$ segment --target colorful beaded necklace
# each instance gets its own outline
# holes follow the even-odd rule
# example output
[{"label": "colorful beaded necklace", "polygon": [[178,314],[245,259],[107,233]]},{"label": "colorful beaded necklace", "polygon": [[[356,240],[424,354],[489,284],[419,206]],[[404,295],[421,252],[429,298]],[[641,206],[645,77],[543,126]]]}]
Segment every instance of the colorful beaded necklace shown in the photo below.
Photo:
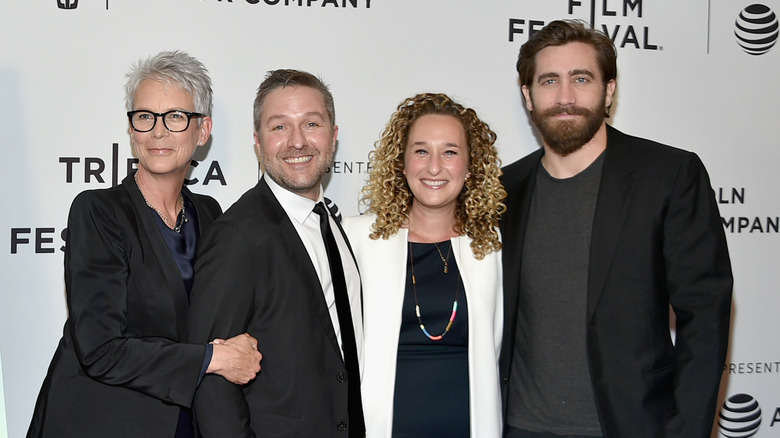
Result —
[{"label": "colorful beaded necklace", "polygon": [[[458,298],[460,282],[460,273],[458,270],[458,276],[454,301],[453,300],[452,312],[445,330],[440,335],[434,336],[427,331],[422,321],[420,307],[418,303],[416,287],[416,279],[414,271],[414,266],[412,248],[412,243],[409,241],[409,249],[411,269],[411,277],[413,288],[415,303],[415,310],[420,329],[427,337],[433,341],[440,341],[450,330],[456,317],[458,304]],[[447,272],[447,262],[449,255],[449,250],[445,262],[445,275]]]}]

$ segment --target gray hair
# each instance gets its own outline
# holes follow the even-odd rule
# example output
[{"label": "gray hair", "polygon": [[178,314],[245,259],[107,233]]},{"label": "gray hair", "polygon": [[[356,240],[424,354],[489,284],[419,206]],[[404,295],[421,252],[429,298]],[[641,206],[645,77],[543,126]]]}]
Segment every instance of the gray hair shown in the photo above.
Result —
[{"label": "gray hair", "polygon": [[263,106],[266,98],[271,92],[279,88],[301,86],[312,88],[318,91],[322,94],[331,127],[335,127],[335,107],[333,97],[327,85],[323,83],[321,79],[308,72],[290,69],[279,69],[268,72],[264,80],[258,88],[253,108],[254,122],[254,127],[256,132],[260,130]]},{"label": "gray hair", "polygon": [[195,58],[182,51],[163,51],[153,56],[138,61],[131,68],[130,72],[126,75],[127,81],[125,87],[127,111],[133,110],[135,94],[143,81],[149,79],[160,81],[164,83],[175,85],[180,89],[188,93],[193,99],[195,111],[211,117],[213,104],[213,94],[210,77],[207,70],[203,64]]}]

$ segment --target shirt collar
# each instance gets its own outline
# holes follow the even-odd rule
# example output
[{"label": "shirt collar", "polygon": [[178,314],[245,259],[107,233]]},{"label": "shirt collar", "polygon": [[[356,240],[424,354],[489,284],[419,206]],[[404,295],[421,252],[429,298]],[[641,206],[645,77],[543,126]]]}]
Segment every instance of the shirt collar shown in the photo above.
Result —
[{"label": "shirt collar", "polygon": [[302,225],[311,213],[312,215],[314,206],[318,202],[323,202],[323,191],[320,184],[318,198],[316,202],[310,199],[294,193],[280,186],[270,177],[264,174],[263,177],[270,189],[289,217],[290,217]]}]

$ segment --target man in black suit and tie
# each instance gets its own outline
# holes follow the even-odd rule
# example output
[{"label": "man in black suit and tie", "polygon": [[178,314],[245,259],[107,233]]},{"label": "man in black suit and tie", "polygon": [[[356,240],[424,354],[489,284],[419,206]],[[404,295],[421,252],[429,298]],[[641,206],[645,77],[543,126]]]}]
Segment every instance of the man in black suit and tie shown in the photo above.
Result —
[{"label": "man in black suit and tie", "polygon": [[[521,49],[517,67],[527,110],[543,141],[543,148],[504,168],[507,212],[501,222],[503,242],[505,325],[500,364],[505,405],[505,437],[650,437],[710,438],[720,380],[728,344],[732,277],[724,231],[706,170],[695,154],[624,134],[605,123],[616,86],[616,50],[609,38],[577,21],[554,21],[530,37]],[[670,304],[676,316],[676,340],[670,336]]]},{"label": "man in black suit and tie", "polygon": [[322,178],[332,161],[338,134],[332,95],[325,84],[309,73],[293,70],[270,71],[259,88],[254,105],[255,143],[264,173],[257,185],[246,193],[207,230],[200,241],[190,310],[191,341],[202,342],[248,332],[257,339],[264,357],[261,371],[253,381],[242,387],[220,379],[204,377],[195,395],[194,410],[199,433],[206,437],[365,437],[359,386],[358,356],[362,343],[360,281],[354,258],[340,226],[323,204]]}]

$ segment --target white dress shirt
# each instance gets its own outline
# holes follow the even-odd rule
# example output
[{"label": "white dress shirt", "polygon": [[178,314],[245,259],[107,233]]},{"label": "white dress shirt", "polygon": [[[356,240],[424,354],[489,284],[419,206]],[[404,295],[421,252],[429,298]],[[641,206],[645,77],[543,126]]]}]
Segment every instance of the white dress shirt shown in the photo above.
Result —
[{"label": "white dress shirt", "polygon": [[[320,186],[318,201],[314,201],[296,194],[280,186],[271,178],[264,175],[264,179],[290,219],[308,253],[319,279],[329,313],[339,345],[342,346],[339,324],[335,302],[335,297],[326,248],[321,232],[319,222],[319,215],[313,212],[314,205],[318,202],[324,202],[323,191]],[[361,307],[361,284],[358,270],[354,259],[344,237],[335,222],[333,217],[329,214],[330,227],[338,245],[347,286],[359,360],[362,366],[362,353],[363,337]]]}]

